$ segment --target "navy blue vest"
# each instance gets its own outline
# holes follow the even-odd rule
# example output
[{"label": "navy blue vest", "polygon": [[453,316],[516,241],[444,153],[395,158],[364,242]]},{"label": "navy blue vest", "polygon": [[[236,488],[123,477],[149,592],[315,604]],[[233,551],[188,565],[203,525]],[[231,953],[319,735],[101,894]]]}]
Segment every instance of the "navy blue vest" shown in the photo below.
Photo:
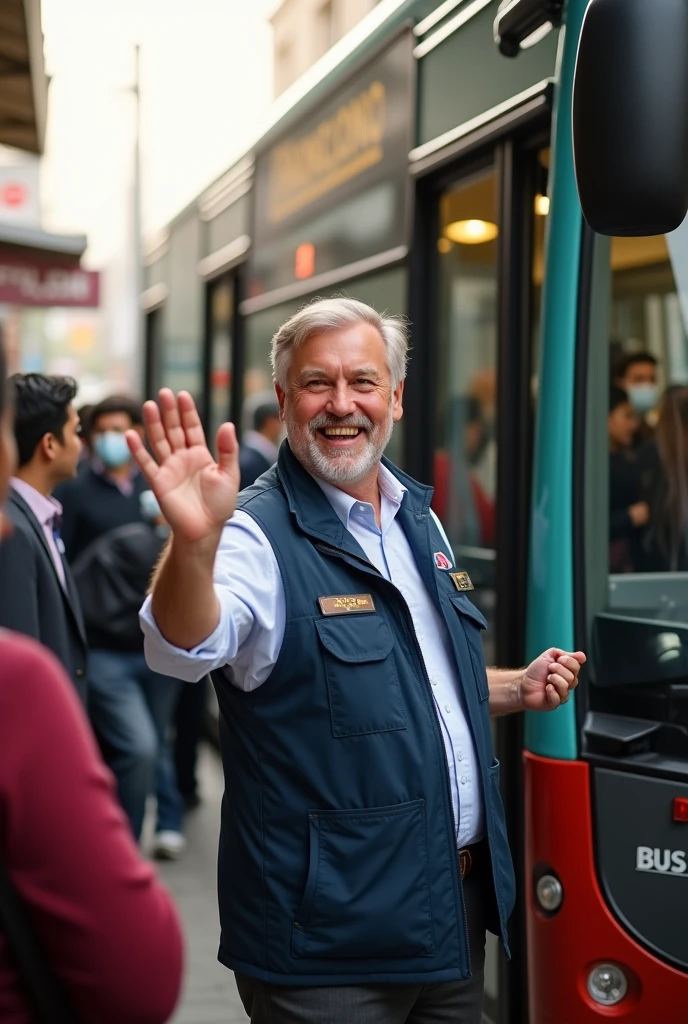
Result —
[{"label": "navy blue vest", "polygon": [[[286,629],[278,661],[263,686],[248,694],[232,686],[230,668],[213,674],[221,715],[220,731],[225,779],[218,870],[221,929],[220,961],[231,969],[277,984],[310,985],[381,983],[437,983],[471,976],[446,755],[430,687],[409,610],[400,592],[372,566],[314,481],[284,443],[277,464],[241,495],[239,506],[254,518],[269,539],[280,568],[286,599]],[[432,492],[385,462],[408,490],[398,515],[426,585],[447,624],[479,761],[494,885],[487,909],[488,926],[506,941],[506,923],[514,901],[514,879],[499,789],[499,766],[493,755],[481,631],[486,621],[446,573],[436,570],[432,554],[445,546],[428,508]],[[320,597],[369,594],[374,610],[334,615],[323,614]]]}]

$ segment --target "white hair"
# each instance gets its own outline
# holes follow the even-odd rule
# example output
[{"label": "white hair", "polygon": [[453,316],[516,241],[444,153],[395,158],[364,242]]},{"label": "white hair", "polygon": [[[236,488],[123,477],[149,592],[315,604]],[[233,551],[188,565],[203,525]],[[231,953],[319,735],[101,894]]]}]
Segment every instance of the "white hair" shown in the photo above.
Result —
[{"label": "white hair", "polygon": [[370,324],[378,331],[384,343],[386,351],[386,360],[394,388],[405,378],[408,348],[408,325],[405,318],[379,313],[369,305],[349,297],[336,297],[327,299],[317,299],[304,306],[281,326],[272,338],[271,361],[275,381],[285,390],[292,351],[315,334],[353,326],[360,323]]}]

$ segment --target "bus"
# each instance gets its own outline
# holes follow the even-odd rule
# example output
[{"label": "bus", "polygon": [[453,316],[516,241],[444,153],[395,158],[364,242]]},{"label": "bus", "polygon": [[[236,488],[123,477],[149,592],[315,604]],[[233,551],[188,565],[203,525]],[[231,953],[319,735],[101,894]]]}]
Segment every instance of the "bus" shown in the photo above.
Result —
[{"label": "bus", "polygon": [[[146,393],[164,385],[193,392],[210,438],[228,417],[244,432],[272,390],[268,350],[273,332],[291,313],[315,296],[346,294],[410,318],[412,354],[402,417],[387,452],[408,473],[435,486],[433,503],[490,626],[485,638],[487,664],[519,665],[552,644],[590,655],[574,700],[552,714],[498,719],[494,729],[509,835],[520,881],[508,962],[488,935],[485,987],[485,1024],[585,1024],[613,1016],[633,1024],[683,1024],[688,1015],[688,746],[687,583],[683,550],[638,561],[655,534],[652,515],[663,487],[661,431],[677,419],[688,383],[688,251],[679,232],[645,237],[597,235],[583,219],[576,183],[571,127],[574,68],[587,0],[383,0],[278,100],[255,144],[147,244],[145,255]],[[613,456],[631,469],[639,522],[624,547],[610,537],[610,502],[616,499]],[[627,450],[610,452],[609,413],[611,384],[623,393],[632,436]],[[644,393],[628,380],[628,366],[646,373]]]}]

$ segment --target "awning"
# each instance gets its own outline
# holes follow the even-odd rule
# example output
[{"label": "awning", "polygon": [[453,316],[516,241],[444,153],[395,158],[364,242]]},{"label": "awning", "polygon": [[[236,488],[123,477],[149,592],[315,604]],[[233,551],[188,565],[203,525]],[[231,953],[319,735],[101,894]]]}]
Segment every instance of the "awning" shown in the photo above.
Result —
[{"label": "awning", "polygon": [[55,234],[39,229],[5,223],[0,223],[0,251],[5,252],[11,250],[30,258],[46,257],[60,263],[77,265],[87,246],[87,238],[83,235],[67,235]]},{"label": "awning", "polygon": [[43,149],[47,106],[47,82],[44,65],[40,0],[0,0],[0,143],[34,153],[41,153]]}]

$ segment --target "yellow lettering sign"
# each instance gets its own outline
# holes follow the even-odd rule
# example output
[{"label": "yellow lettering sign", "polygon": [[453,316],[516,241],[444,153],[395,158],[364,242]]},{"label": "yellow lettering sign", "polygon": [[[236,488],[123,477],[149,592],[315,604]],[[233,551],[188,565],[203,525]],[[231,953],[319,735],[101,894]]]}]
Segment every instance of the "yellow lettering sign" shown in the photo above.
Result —
[{"label": "yellow lettering sign", "polygon": [[380,81],[373,83],[309,133],[299,138],[286,141],[276,147],[270,155],[268,201],[268,220],[276,225],[289,216],[380,162],[383,157],[383,142],[386,119],[386,89]]}]

